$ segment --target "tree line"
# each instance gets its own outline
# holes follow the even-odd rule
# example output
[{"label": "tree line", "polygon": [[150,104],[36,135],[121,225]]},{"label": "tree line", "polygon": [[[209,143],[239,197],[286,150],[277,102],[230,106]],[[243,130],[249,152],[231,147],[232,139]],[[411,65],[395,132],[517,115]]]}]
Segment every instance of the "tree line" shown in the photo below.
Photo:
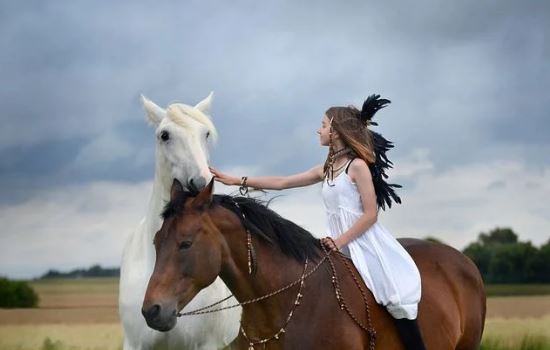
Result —
[{"label": "tree line", "polygon": [[498,228],[498,227],[486,233],[483,232],[479,234],[477,241],[470,244],[463,250],[463,253],[472,259],[480,271],[485,283],[550,283],[550,237],[546,243],[539,247],[534,246],[530,241],[524,242],[518,240],[518,235],[510,228]]},{"label": "tree line", "polygon": [[120,268],[104,268],[99,265],[94,265],[87,269],[75,269],[71,271],[67,272],[61,272],[57,270],[50,270],[40,277],[40,279],[68,278],[76,278],[99,277],[120,277]]},{"label": "tree line", "polygon": [[[498,227],[486,233],[482,231],[475,242],[469,244],[462,252],[473,260],[480,271],[485,283],[550,283],[550,236],[546,243],[539,247],[534,246],[530,241],[525,242],[519,241],[518,236],[511,228],[502,228]],[[103,268],[97,264],[87,269],[76,269],[69,272],[60,272],[56,270],[50,270],[40,278],[42,279],[61,278],[106,277],[117,277],[121,274],[119,268]],[[441,242],[436,238],[427,238],[427,240]]]},{"label": "tree line", "polygon": [[[525,242],[519,241],[518,236],[511,228],[497,228],[485,233],[480,233],[477,240],[466,247],[462,252],[472,259],[480,271],[485,283],[550,283],[550,239],[540,247],[536,247],[529,241]],[[38,296],[29,284],[24,281],[13,281],[6,278],[0,277],[0,308],[21,307],[35,307],[38,302]],[[69,272],[60,272],[56,270],[50,270],[39,278],[41,279],[66,278],[103,277],[118,277],[120,273],[120,268],[103,268],[99,265],[94,265],[87,269],[75,269]],[[425,238],[430,241],[441,242],[434,238]]]}]

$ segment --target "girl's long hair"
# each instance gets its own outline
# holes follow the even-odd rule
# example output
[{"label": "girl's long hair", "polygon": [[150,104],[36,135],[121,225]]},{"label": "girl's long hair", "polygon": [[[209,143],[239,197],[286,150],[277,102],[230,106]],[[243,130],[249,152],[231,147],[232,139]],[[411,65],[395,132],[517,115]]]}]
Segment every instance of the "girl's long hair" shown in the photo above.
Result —
[{"label": "girl's long hair", "polygon": [[325,112],[330,122],[331,133],[329,143],[329,152],[323,168],[325,176],[327,180],[334,161],[333,156],[334,152],[332,140],[332,133],[337,132],[345,145],[351,149],[352,156],[363,159],[369,166],[375,162],[376,158],[374,151],[373,137],[365,122],[361,121],[361,112],[354,106],[346,107],[331,107]]}]

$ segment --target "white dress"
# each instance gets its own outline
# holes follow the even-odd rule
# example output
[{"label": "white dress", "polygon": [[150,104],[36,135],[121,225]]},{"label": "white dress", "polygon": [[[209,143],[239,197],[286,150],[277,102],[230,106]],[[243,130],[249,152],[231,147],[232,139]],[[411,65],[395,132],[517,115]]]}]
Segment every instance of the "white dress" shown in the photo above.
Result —
[{"label": "white dress", "polygon": [[[349,256],[360,273],[366,285],[372,292],[378,304],[384,305],[392,316],[397,319],[406,318],[415,320],[421,295],[421,282],[418,268],[410,256],[394,237],[380,224],[376,222],[368,230],[341,249],[343,253]],[[345,170],[330,182],[332,186],[327,185],[326,179],[323,183],[322,194],[327,214],[328,234],[335,239],[349,229],[359,218],[364,213],[359,191]]]}]

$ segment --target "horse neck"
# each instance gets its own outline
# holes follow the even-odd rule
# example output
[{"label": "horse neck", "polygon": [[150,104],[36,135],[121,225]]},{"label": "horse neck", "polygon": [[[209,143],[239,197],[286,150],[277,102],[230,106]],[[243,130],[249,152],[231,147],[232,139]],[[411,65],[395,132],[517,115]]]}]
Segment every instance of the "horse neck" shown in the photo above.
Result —
[{"label": "horse neck", "polygon": [[[268,294],[299,279],[303,272],[304,264],[292,258],[285,255],[272,245],[268,244],[252,235],[252,244],[256,253],[257,272],[251,276],[248,271],[246,233],[239,222],[238,227],[224,233],[229,250],[226,261],[224,262],[220,276],[239,302],[254,299]],[[250,326],[261,325],[269,328],[275,325],[280,325],[287,316],[291,306],[295,299],[298,292],[298,286],[294,286],[288,290],[259,302],[243,306],[242,324]],[[312,262],[307,269],[311,269]]]},{"label": "horse neck", "polygon": [[155,169],[155,173],[152,191],[147,210],[145,221],[147,236],[146,238],[152,240],[155,233],[159,230],[162,223],[161,214],[165,204],[170,200],[170,176],[159,159],[159,155],[158,154]]}]

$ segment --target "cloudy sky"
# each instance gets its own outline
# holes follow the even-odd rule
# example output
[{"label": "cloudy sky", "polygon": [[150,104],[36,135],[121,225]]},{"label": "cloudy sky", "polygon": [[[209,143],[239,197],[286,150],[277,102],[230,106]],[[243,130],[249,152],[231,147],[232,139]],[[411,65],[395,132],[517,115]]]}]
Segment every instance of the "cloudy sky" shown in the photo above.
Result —
[{"label": "cloudy sky", "polygon": [[[239,175],[283,175],[301,171],[323,161],[326,150],[319,146],[316,132],[324,111],[332,105],[360,105],[366,96],[376,92],[392,100],[391,106],[377,114],[378,130],[397,145],[390,155],[395,164],[391,180],[405,185],[400,194],[404,203],[380,215],[380,219],[395,236],[436,237],[460,249],[482,232],[498,226],[510,226],[524,239],[539,245],[550,238],[550,41],[550,3],[543,1],[383,1],[275,1],[269,2],[248,1],[14,1],[0,0],[0,121],[0,275],[25,278],[36,277],[50,268],[64,270],[96,264],[118,266],[125,239],[145,213],[154,176],[154,133],[145,122],[139,98],[141,92],[162,106],[175,101],[194,104],[214,90],[213,118],[221,137],[211,151],[212,165]],[[319,185],[304,189],[283,192],[273,208],[319,235],[325,232]]]}]

